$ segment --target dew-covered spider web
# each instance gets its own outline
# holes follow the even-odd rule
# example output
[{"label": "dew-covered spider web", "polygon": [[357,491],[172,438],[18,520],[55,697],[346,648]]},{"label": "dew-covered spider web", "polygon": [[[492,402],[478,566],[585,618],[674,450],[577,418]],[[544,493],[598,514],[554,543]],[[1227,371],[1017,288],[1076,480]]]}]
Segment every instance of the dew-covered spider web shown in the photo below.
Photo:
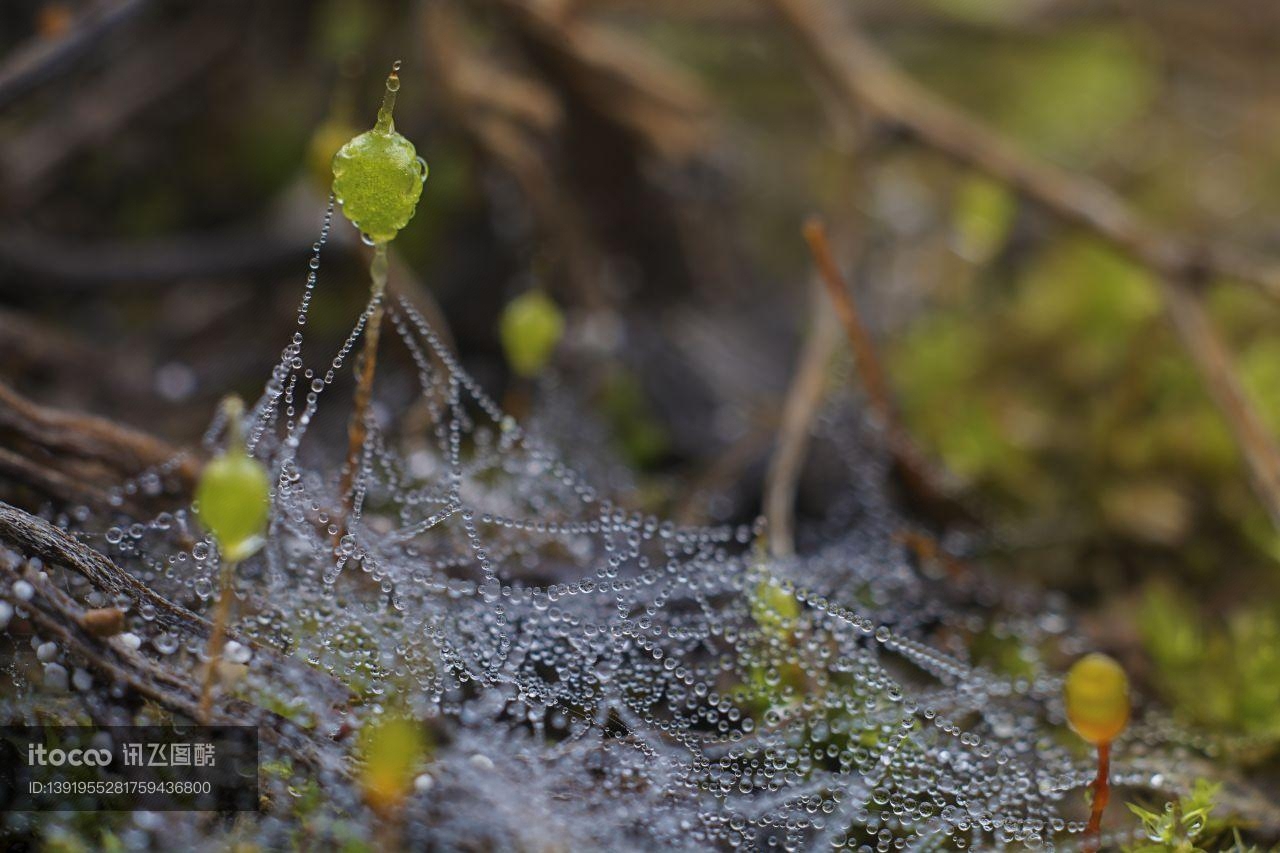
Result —
[{"label": "dew-covered spider web", "polygon": [[[349,505],[340,491],[345,410],[321,417],[336,385],[347,381],[371,303],[337,354],[310,351],[305,332],[334,208],[330,203],[292,335],[249,419],[248,444],[276,481],[268,545],[238,568],[235,632],[255,645],[233,643],[227,655],[248,668],[233,692],[335,742],[391,706],[438,722],[437,745],[407,809],[405,844],[446,849],[856,848],[865,850],[1075,846],[1083,826],[1085,790],[1094,768],[1062,723],[1058,679],[1041,660],[1045,648],[1078,653],[1064,603],[976,573],[954,576],[910,559],[896,534],[910,527],[884,490],[887,457],[851,398],[832,402],[815,425],[815,439],[842,463],[845,488],[809,532],[801,558],[767,559],[763,526],[683,527],[627,509],[624,478],[595,460],[600,435],[567,389],[550,389],[523,426],[490,400],[411,303],[388,296],[383,347],[404,347],[416,368],[413,388],[398,376],[380,377]],[[111,526],[101,547],[160,595],[200,610],[211,608],[219,557],[184,506],[168,514]],[[1175,774],[1157,775],[1169,760],[1167,725],[1147,722],[1118,745],[1117,782],[1144,787],[1182,784]],[[343,816],[361,811],[346,758],[310,770],[323,793],[314,832],[340,841]],[[203,646],[134,607],[128,615],[138,654],[197,662]],[[287,814],[267,812],[253,831],[264,844],[285,844],[296,830]],[[258,666],[263,648],[306,664],[292,668]],[[315,686],[317,671],[346,687],[346,699]],[[165,472],[150,471],[120,488],[123,496]],[[205,442],[217,448],[225,425],[214,419]],[[979,659],[976,638],[1000,654]],[[288,796],[301,797],[299,780],[286,778]],[[75,522],[87,537],[94,521]]]}]

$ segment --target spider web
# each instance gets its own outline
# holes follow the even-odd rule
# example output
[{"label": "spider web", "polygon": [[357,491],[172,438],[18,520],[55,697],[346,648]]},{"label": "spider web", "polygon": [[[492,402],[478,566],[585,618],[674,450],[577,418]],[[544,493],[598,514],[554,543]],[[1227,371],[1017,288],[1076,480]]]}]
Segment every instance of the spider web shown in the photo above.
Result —
[{"label": "spider web", "polygon": [[[1039,660],[1047,643],[1072,649],[1062,605],[1004,582],[934,576],[908,561],[893,534],[909,526],[881,489],[888,460],[852,400],[836,401],[821,415],[814,434],[843,464],[847,485],[811,534],[814,546],[798,559],[766,559],[760,526],[685,527],[631,510],[591,484],[592,426],[566,393],[550,393],[526,429],[485,394],[411,303],[389,299],[384,346],[403,345],[416,369],[412,386],[380,376],[347,514],[331,428],[347,415],[321,416],[376,306],[371,301],[338,353],[318,367],[307,364],[305,328],[334,211],[330,201],[292,336],[250,416],[248,445],[276,480],[268,546],[238,569],[239,632],[333,674],[363,698],[356,709],[335,709],[302,678],[262,677],[251,664],[241,692],[322,730],[365,721],[390,705],[448,722],[448,734],[411,805],[410,841],[448,848],[463,846],[637,849],[698,847],[912,849],[1061,845],[1081,830],[1081,791],[1093,774],[1063,734],[1058,681]],[[114,556],[174,600],[211,600],[218,559],[210,542],[171,546],[193,527],[184,508],[107,535]],[[999,674],[972,661],[967,640],[981,634],[1010,646],[1025,666],[1019,675]],[[337,774],[321,781],[338,809],[359,803]],[[1146,784],[1151,774],[1120,767],[1121,781]],[[225,425],[215,418],[205,438],[215,448]],[[153,648],[179,645],[150,635]]]}]

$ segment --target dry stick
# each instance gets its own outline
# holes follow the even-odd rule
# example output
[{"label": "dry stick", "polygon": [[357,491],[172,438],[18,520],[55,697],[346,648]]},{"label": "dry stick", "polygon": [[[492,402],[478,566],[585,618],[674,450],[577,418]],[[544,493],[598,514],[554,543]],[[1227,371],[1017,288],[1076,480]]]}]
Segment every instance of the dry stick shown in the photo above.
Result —
[{"label": "dry stick", "polygon": [[[195,719],[198,712],[197,687],[183,669],[147,656],[93,631],[91,614],[63,590],[60,580],[0,562],[0,590],[10,590],[14,582],[23,578],[35,588],[35,596],[22,603],[28,619],[41,635],[54,638],[100,673],[173,711]],[[102,555],[45,520],[0,502],[0,542],[43,560],[48,568],[62,567],[87,579],[95,589],[113,595],[125,594],[138,606],[148,605],[155,609],[157,625],[187,636],[200,637],[211,628],[202,617],[162,597]],[[302,728],[279,715],[235,699],[219,713],[219,719],[230,724],[258,727],[260,736],[310,766],[317,766],[332,749],[333,740]],[[348,705],[352,698],[347,687],[331,677],[265,647],[255,646],[255,666],[261,666],[266,677],[305,681],[309,689],[321,692],[327,702]],[[253,645],[247,638],[239,637],[244,644]]]},{"label": "dry stick", "polygon": [[839,340],[839,328],[829,309],[819,287],[813,287],[810,330],[803,347],[795,374],[784,402],[776,449],[770,461],[765,481],[764,505],[771,552],[776,559],[795,554],[794,532],[794,512],[797,486],[809,443],[811,427],[823,400],[828,368]]},{"label": "dry stick", "polygon": [[1090,787],[1094,790],[1090,817],[1084,833],[1082,853],[1097,853],[1100,847],[1102,817],[1110,795],[1109,771],[1111,742],[1102,742],[1097,745],[1098,765],[1097,774]]},{"label": "dry stick", "polygon": [[928,466],[911,440],[893,402],[885,372],[870,334],[862,321],[853,299],[835,262],[823,224],[817,217],[812,217],[805,223],[803,231],[821,278],[849,341],[860,380],[866,391],[871,405],[885,430],[888,448],[902,483],[921,508],[937,521],[972,520],[974,516],[936,484]]},{"label": "dry stick", "polygon": [[824,224],[817,216],[808,218],[804,225],[803,233],[820,276],[847,337],[855,359],[855,365],[873,408],[887,430],[894,436],[903,430],[888,390],[888,383],[873,341],[863,322],[836,263],[829,244]]},{"label": "dry stick", "polygon": [[1216,334],[1194,289],[1213,276],[1243,282],[1280,299],[1280,269],[1236,250],[1213,243],[1192,243],[1167,235],[1144,220],[1107,186],[1032,157],[980,122],[944,102],[896,69],[860,32],[822,0],[768,0],[784,18],[843,97],[884,123],[908,132],[924,145],[1010,186],[1064,220],[1085,228],[1162,279],[1161,292],[1177,333],[1241,448],[1255,491],[1276,526],[1280,528],[1280,450],[1238,381],[1226,346]]},{"label": "dry stick", "polygon": [[139,14],[150,4],[150,0],[103,0],[88,7],[67,30],[54,38],[36,37],[12,50],[0,67],[0,109],[7,106],[48,81],[74,70],[80,59],[101,44],[111,32]]},{"label": "dry stick", "polygon": [[[163,597],[106,557],[45,520],[0,501],[0,541],[27,554],[40,557],[46,564],[60,566],[81,576],[95,588],[111,596],[127,596],[137,608],[150,607],[155,612],[155,624],[174,633],[198,639],[209,636],[211,624],[199,615]],[[305,678],[313,689],[322,691],[333,704],[348,704],[353,697],[342,683],[266,646],[258,645],[246,637],[233,634],[233,638],[254,650],[255,667],[261,668],[269,677],[287,679]]]}]

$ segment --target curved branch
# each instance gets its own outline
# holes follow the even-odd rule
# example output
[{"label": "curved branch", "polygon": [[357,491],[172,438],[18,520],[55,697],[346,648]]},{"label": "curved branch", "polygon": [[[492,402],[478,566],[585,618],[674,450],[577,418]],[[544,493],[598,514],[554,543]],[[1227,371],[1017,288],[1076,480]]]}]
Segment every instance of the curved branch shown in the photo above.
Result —
[{"label": "curved branch", "polygon": [[824,0],[769,0],[812,55],[822,73],[851,105],[880,122],[899,129],[956,162],[979,171],[1015,189],[1061,219],[1087,229],[1156,276],[1172,325],[1231,431],[1245,461],[1255,492],[1276,526],[1280,528],[1280,450],[1236,375],[1228,349],[1213,327],[1198,292],[1212,278],[1234,279],[1280,299],[1280,267],[1219,244],[1188,241],[1155,228],[1108,187],[1028,154],[984,124],[936,97],[899,70]]}]

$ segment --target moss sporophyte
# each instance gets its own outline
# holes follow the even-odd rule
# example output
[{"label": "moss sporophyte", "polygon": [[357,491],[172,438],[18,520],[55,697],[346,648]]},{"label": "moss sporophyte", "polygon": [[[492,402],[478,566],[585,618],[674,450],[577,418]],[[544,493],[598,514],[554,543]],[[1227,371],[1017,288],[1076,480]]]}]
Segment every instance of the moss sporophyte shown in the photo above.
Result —
[{"label": "moss sporophyte", "polygon": [[236,565],[256,552],[263,545],[269,514],[270,478],[263,465],[248,455],[245,449],[242,424],[244,405],[238,397],[229,397],[223,401],[222,408],[227,424],[226,446],[202,471],[196,490],[196,511],[201,523],[216,542],[221,559],[219,588],[214,620],[206,651],[207,660],[199,707],[199,718],[207,723],[211,708],[213,684],[218,670],[233,594],[232,589]]},{"label": "moss sporophyte", "polygon": [[353,411],[349,425],[349,448],[340,491],[349,511],[352,503],[351,493],[366,432],[365,419],[371,400],[388,270],[387,245],[413,217],[428,171],[427,162],[418,156],[413,144],[395,130],[393,113],[400,85],[399,72],[401,64],[397,59],[386,81],[383,99],[373,128],[354,137],[339,149],[333,160],[333,193],[344,214],[375,249],[370,267],[371,296]]},{"label": "moss sporophyte", "polygon": [[1090,817],[1082,847],[1085,851],[1098,851],[1100,843],[1101,820],[1110,794],[1109,776],[1111,743],[1127,726],[1130,714],[1129,684],[1125,672],[1114,659],[1099,653],[1091,653],[1078,660],[1069,670],[1064,683],[1064,702],[1068,722],[1074,731],[1097,749],[1098,771],[1091,787],[1093,795]]},{"label": "moss sporophyte", "polygon": [[374,128],[352,138],[336,154],[333,161],[333,192],[345,215],[373,245],[386,245],[408,224],[414,214],[428,170],[426,162],[417,155],[414,145],[395,130],[393,116],[397,93],[400,87],[398,73],[401,63],[397,60],[387,81],[383,100]]},{"label": "moss sporophyte", "polygon": [[540,290],[535,289],[516,297],[504,309],[500,322],[500,338],[508,362],[513,372],[522,377],[534,377],[545,368],[564,332],[564,317],[554,301]]}]

